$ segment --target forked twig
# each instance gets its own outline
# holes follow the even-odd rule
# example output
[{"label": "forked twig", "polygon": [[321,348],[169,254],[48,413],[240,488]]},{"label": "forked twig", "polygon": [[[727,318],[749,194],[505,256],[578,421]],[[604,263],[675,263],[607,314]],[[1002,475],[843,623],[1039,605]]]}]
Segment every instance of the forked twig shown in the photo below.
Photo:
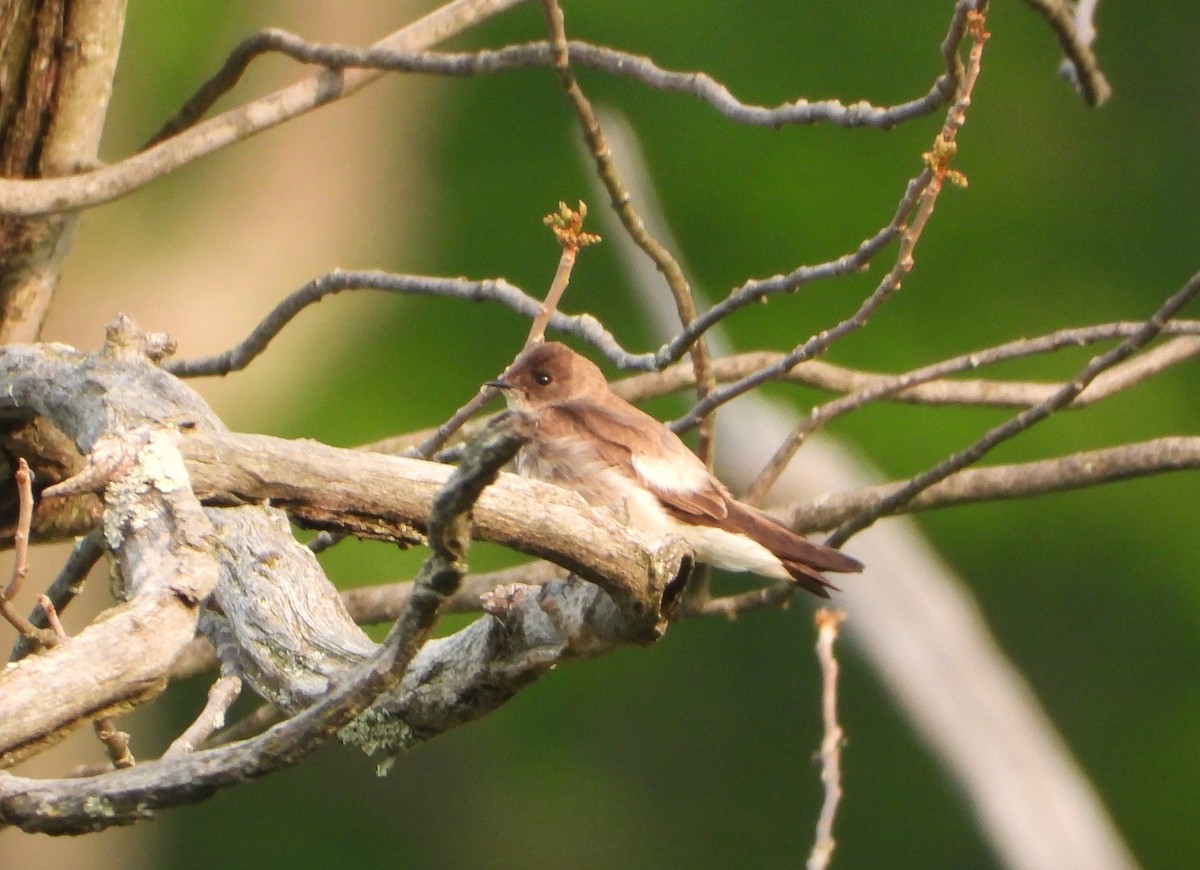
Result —
[{"label": "forked twig", "polygon": [[27,642],[50,648],[60,641],[54,631],[36,627],[18,612],[12,602],[13,597],[18,593],[28,572],[28,545],[33,512],[32,475],[25,459],[19,456],[14,474],[14,481],[18,494],[18,515],[13,538],[14,563],[12,577],[0,595],[0,616],[10,623]]},{"label": "forked twig", "polygon": [[[747,490],[745,497],[753,502],[764,496],[808,437],[836,418],[876,400],[892,397],[952,374],[1006,361],[1088,344],[1123,334],[1129,337],[1143,326],[1139,324],[1116,324],[1061,331],[1033,339],[1022,339],[949,359],[894,376],[873,376],[869,385],[814,408],[779,447]],[[1112,395],[1169,366],[1200,353],[1200,341],[1189,339],[1186,344],[1164,345],[1155,357],[1135,366],[1132,360],[1121,365],[1132,366],[1118,376],[1118,365],[1109,370],[1105,382],[1094,381],[1089,389],[1075,398],[1067,407],[1074,408],[1084,407]],[[1061,385],[1049,384],[1010,384],[995,381],[974,383],[978,404],[996,404],[1007,395],[1010,405],[1018,392],[1030,397],[1020,403],[1028,406],[1047,399]],[[960,394],[966,394],[972,385],[959,383]],[[1174,325],[1186,330],[1189,325],[1185,322]],[[914,395],[913,401],[922,401]]]}]

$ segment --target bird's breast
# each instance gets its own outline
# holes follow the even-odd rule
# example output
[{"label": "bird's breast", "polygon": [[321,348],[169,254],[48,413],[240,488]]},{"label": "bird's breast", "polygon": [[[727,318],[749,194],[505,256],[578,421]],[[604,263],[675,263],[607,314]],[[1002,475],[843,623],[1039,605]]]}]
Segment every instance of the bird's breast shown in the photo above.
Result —
[{"label": "bird's breast", "polygon": [[609,503],[621,496],[621,475],[609,462],[605,461],[587,441],[579,438],[535,438],[519,450],[516,464],[518,473],[522,476],[550,483],[575,491],[591,504],[598,505]]}]

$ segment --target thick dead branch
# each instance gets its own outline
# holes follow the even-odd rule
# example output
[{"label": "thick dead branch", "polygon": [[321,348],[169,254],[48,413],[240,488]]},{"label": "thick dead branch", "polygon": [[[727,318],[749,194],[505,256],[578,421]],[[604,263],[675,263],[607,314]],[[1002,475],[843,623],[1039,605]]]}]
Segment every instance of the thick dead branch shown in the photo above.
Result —
[{"label": "thick dead branch", "polygon": [[[142,781],[146,764],[106,776],[132,775],[148,789],[137,801],[79,805],[75,785],[21,786],[3,796],[12,778],[0,777],[0,819],[34,830],[76,831],[133,820],[152,808],[201,798],[216,787],[292,761],[355,714],[327,706],[331,688],[365,660],[379,661],[307,550],[292,539],[285,516],[277,509],[245,504],[269,497],[324,518],[342,512],[365,531],[408,539],[437,534],[435,499],[462,473],[436,464],[225,433],[194,393],[145,359],[146,341],[130,320],[114,323],[104,352],[88,356],[59,345],[0,348],[0,415],[43,415],[73,439],[90,460],[83,473],[46,493],[104,489],[106,544],[115,551],[129,601],[48,654],[25,658],[0,677],[0,756],[10,762],[80,721],[138,702],[164,685],[170,663],[196,632],[197,606],[211,591],[218,612],[201,623],[237,645],[237,661],[256,691],[287,711],[318,705],[279,727],[300,734],[286,751],[270,741],[250,760],[237,754],[190,771],[208,781],[179,786],[177,761],[160,762],[158,778]],[[473,505],[473,533],[534,553],[551,556],[604,585],[613,596],[582,580],[506,588],[489,599],[489,614],[461,633],[404,653],[411,666],[368,716],[343,736],[360,747],[393,751],[488,712],[558,661],[657,637],[691,560],[684,544],[673,539],[653,549],[607,515],[586,511],[572,495],[506,475]],[[180,439],[194,448],[191,466],[227,507],[199,508],[176,449]],[[496,432],[484,432],[485,446],[521,420],[509,417]],[[401,615],[422,609],[417,582]],[[457,579],[438,593],[438,611],[455,595]],[[369,482],[364,491],[338,495],[349,479]],[[45,692],[72,703],[35,703],[32,694]],[[107,793],[104,777],[88,780],[91,794]],[[111,786],[125,796],[128,780],[116,779]],[[466,463],[483,448],[473,445],[463,454]],[[379,691],[396,683],[370,683]],[[241,471],[224,464],[246,461]],[[212,477],[226,484],[214,491]]]},{"label": "thick dead branch", "polygon": [[128,768],[85,780],[70,780],[34,784],[6,775],[0,776],[0,824],[20,824],[26,830],[53,833],[78,833],[143,819],[158,808],[200,799],[220,787],[295,763],[357,718],[381,694],[397,684],[432,629],[446,598],[457,586],[468,541],[468,528],[464,515],[501,465],[510,460],[524,439],[510,427],[497,427],[484,435],[437,497],[429,521],[432,553],[418,578],[416,591],[377,652],[336,689],[311,708],[261,736],[236,746]]},{"label": "thick dead branch", "polygon": [[106,495],[105,535],[115,555],[131,600],[109,611],[104,618],[43,654],[23,659],[0,674],[0,765],[7,766],[55,740],[87,719],[118,711],[157,693],[165,686],[172,662],[194,635],[201,601],[213,590],[217,579],[217,565],[208,542],[212,530],[187,483],[186,473],[168,434],[156,431],[148,434],[126,471],[114,478]]},{"label": "thick dead branch", "polygon": [[[429,502],[453,471],[449,466],[420,460],[339,449],[311,442],[293,442],[266,436],[196,431],[184,441],[188,465],[197,494],[208,504],[268,501],[313,526],[408,543],[423,541]],[[552,561],[603,587],[634,619],[645,618],[652,629],[671,594],[670,585],[678,573],[678,553],[671,547],[661,552],[635,532],[623,527],[614,515],[592,509],[570,491],[504,473],[481,497],[473,513],[473,535]]]}]

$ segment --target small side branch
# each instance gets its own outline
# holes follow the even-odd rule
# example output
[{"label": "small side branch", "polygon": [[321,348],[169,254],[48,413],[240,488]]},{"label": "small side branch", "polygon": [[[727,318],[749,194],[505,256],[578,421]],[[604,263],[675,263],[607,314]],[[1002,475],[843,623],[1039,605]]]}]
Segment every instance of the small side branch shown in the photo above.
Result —
[{"label": "small side branch", "polygon": [[[1049,460],[962,470],[927,488],[895,509],[894,513],[913,512],[970,503],[1027,497],[1089,487],[1161,473],[1200,469],[1200,436],[1163,438],[1099,450],[1085,451]],[[831,528],[856,516],[882,501],[894,498],[914,480],[888,483],[845,493],[828,495],[809,505],[792,507],[787,514],[788,523],[799,530],[808,531]]]},{"label": "small side branch", "polygon": [[832,832],[838,806],[842,796],[840,763],[844,734],[837,717],[837,682],[839,667],[833,650],[840,624],[845,618],[844,612],[822,608],[815,615],[818,637],[816,648],[823,679],[822,704],[824,731],[820,754],[822,765],[821,779],[825,789],[825,797],[816,828],[815,842],[807,864],[808,870],[825,870],[832,858],[836,843]]},{"label": "small side branch", "polygon": [[33,511],[32,476],[27,461],[22,457],[17,459],[17,467],[13,478],[18,492],[18,520],[13,541],[13,571],[9,583],[2,593],[5,601],[13,599],[19,591],[28,572],[28,543]]},{"label": "small side branch", "polygon": [[[50,620],[50,613],[61,614],[82,590],[84,578],[104,553],[101,532],[93,532],[81,539],[75,546],[59,574],[44,595],[45,602],[31,612],[29,620],[35,627],[55,629]],[[35,650],[35,644],[25,636],[21,636],[14,644],[9,661],[17,661]]]},{"label": "small side branch", "polygon": [[58,644],[58,637],[53,631],[37,627],[18,612],[12,601],[19,591],[28,572],[28,544],[33,511],[32,476],[25,458],[18,458],[14,478],[18,493],[18,517],[14,535],[14,558],[13,571],[9,582],[0,595],[0,615],[16,629],[22,641],[30,645],[49,647]]},{"label": "small side branch", "polygon": [[580,249],[601,242],[598,234],[583,232],[582,227],[587,214],[586,204],[580,200],[577,209],[572,209],[561,201],[557,211],[544,217],[542,222],[551,229],[562,250],[559,262],[551,285],[533,321],[525,346],[528,347],[544,340],[545,329],[558,309],[559,304],[569,282],[576,258]]}]

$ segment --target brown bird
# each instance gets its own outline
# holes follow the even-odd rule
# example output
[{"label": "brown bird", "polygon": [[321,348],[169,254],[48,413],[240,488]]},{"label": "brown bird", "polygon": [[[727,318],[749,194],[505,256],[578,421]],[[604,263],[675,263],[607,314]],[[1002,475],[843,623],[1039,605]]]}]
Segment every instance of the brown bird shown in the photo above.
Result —
[{"label": "brown bird", "polygon": [[859,561],[831,548],[810,541],[755,508],[739,502],[668,427],[613,393],[599,367],[558,342],[543,342],[524,350],[499,379],[488,383],[504,392],[510,408],[530,416],[536,426],[533,436],[517,455],[517,471],[523,476],[548,482],[578,492],[590,505],[623,508],[631,527],[653,536],[679,535],[692,547],[698,561],[731,571],[750,571],[766,577],[791,580],[818,596],[829,598],[824,571],[857,572],[864,568]]}]

